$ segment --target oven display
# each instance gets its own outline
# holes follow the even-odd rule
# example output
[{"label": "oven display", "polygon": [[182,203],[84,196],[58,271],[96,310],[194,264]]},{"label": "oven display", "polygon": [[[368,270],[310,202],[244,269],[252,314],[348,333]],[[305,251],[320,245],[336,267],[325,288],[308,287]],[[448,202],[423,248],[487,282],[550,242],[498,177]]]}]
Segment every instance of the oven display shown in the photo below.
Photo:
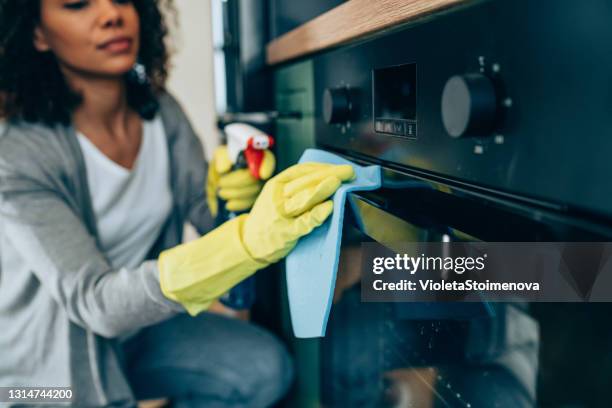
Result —
[{"label": "oven display", "polygon": [[405,137],[416,138],[417,134],[416,121],[416,93],[417,89],[416,78],[416,63],[396,66],[373,70],[373,85],[374,127],[376,132]]}]

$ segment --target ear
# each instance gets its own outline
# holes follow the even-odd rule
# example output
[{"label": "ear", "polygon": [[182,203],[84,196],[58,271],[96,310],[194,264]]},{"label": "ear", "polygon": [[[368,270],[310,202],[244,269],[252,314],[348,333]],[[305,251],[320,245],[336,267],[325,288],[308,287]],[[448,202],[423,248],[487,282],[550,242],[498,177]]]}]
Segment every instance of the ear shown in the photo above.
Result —
[{"label": "ear", "polygon": [[34,46],[37,50],[41,52],[45,52],[50,50],[50,47],[47,41],[46,36],[43,30],[40,26],[37,26],[34,30],[33,42]]}]

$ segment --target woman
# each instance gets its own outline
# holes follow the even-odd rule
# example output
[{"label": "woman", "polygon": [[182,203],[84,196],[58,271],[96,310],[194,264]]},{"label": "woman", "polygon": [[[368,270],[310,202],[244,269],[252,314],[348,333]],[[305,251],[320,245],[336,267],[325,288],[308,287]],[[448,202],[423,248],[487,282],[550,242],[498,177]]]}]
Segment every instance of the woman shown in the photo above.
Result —
[{"label": "woman", "polygon": [[[218,296],[257,270],[285,257],[299,238],[323,222],[333,210],[329,198],[342,182],[353,177],[351,167],[310,164],[296,165],[267,182],[249,214],[242,215],[212,230],[212,221],[203,190],[206,173],[200,144],[179,105],[163,90],[167,59],[164,41],[166,31],[157,0],[0,0],[0,109],[6,121],[0,143],[0,386],[72,386],[74,406],[134,406],[136,399],[170,397],[176,406],[268,406],[281,397],[291,381],[291,364],[285,350],[269,333],[245,323],[202,313]],[[218,183],[238,198],[258,193],[255,181],[229,175]],[[190,222],[204,235],[194,242],[180,246],[183,223]]]}]

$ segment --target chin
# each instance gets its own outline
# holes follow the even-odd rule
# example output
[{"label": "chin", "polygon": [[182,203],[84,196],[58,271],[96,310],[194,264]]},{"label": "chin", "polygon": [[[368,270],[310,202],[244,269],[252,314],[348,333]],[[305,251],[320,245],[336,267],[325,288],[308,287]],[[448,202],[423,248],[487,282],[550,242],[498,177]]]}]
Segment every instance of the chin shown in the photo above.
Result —
[{"label": "chin", "polygon": [[108,61],[104,64],[99,65],[97,68],[103,75],[119,76],[123,75],[130,71],[136,62],[136,57],[131,57],[119,58],[113,58],[113,61]]}]

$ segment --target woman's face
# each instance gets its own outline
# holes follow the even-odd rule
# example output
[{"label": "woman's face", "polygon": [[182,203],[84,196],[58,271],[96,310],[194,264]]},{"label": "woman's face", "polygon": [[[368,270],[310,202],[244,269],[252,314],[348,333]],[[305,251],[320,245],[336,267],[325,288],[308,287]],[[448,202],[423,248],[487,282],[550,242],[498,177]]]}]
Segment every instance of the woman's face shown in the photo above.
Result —
[{"label": "woman's face", "polygon": [[140,24],[138,13],[130,0],[41,0],[41,8],[40,25],[35,29],[34,42],[36,49],[42,52],[52,51],[63,68],[83,74],[106,76],[119,76],[130,70],[138,57]]}]

